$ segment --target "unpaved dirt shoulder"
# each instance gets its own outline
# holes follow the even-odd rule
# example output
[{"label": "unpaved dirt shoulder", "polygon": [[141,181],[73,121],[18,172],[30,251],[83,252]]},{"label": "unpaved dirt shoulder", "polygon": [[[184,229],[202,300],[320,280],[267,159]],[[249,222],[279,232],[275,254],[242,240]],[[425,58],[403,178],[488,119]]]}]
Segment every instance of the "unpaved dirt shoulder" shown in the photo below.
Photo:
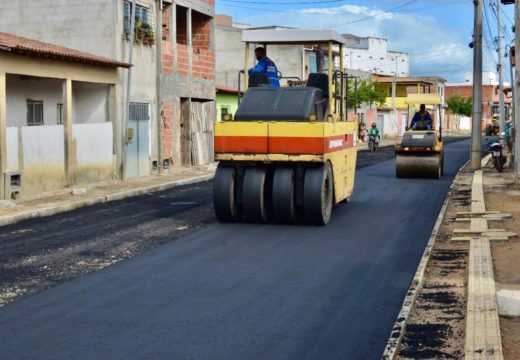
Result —
[{"label": "unpaved dirt shoulder", "polygon": [[464,357],[466,294],[468,254],[469,246],[465,242],[449,242],[453,229],[459,226],[454,222],[458,211],[467,211],[471,201],[471,189],[472,173],[468,171],[462,171],[454,183],[451,197],[442,224],[440,228],[425,271],[424,281],[412,308],[401,345],[398,352],[397,359],[432,359],[445,358],[456,359]]},{"label": "unpaved dirt shoulder", "polygon": [[[472,172],[462,171],[454,186],[451,199],[425,272],[424,283],[411,310],[410,316],[398,354],[398,359],[464,359],[465,325],[469,242],[450,242],[450,237],[453,233],[453,229],[464,226],[455,222],[457,211],[468,211],[471,203],[471,190]],[[514,187],[512,173],[507,171],[501,174],[496,173],[493,169],[487,168],[484,172],[484,189],[487,209],[512,214],[512,218],[499,223],[490,223],[490,228],[502,228],[520,234],[520,187]],[[520,238],[516,236],[506,241],[492,242],[491,246],[495,279],[497,288],[520,289]],[[520,318],[500,317],[500,323],[504,355],[505,360],[520,360]]]},{"label": "unpaved dirt shoulder", "polygon": [[[500,211],[504,213],[512,214],[512,218],[506,220],[501,223],[493,224],[490,226],[503,228],[511,231],[520,234],[520,187],[513,185],[513,176],[512,172],[506,172],[499,174],[493,171],[485,172],[484,183],[485,197],[487,209]],[[491,246],[495,279],[498,290],[502,288],[520,290],[520,239],[518,236],[509,239],[508,241],[492,242]],[[515,360],[520,359],[520,318],[514,318],[500,317],[500,328],[501,328],[504,357],[507,360]]]}]

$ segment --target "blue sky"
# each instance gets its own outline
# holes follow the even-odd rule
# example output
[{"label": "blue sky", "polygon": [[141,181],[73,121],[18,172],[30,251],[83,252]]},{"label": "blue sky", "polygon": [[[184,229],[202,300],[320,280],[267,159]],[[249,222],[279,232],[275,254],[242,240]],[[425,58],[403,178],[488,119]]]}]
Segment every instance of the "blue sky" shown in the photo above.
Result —
[{"label": "blue sky", "polygon": [[[472,72],[472,52],[468,46],[473,32],[473,5],[471,0],[345,0],[216,0],[216,13],[230,15],[238,22],[249,23],[255,26],[280,25],[304,28],[331,28],[341,33],[349,33],[360,36],[372,36],[388,38],[390,50],[410,52],[411,75],[437,75],[442,76],[452,82],[463,80],[464,72]],[[485,40],[484,47],[484,71],[496,71],[497,52],[494,40],[497,36],[496,13],[490,3],[496,4],[496,0],[485,0],[486,13],[484,27]],[[508,31],[504,39],[504,46],[515,38],[510,30],[514,17],[513,6],[502,6],[504,30]],[[504,75],[509,79],[508,66]]]}]

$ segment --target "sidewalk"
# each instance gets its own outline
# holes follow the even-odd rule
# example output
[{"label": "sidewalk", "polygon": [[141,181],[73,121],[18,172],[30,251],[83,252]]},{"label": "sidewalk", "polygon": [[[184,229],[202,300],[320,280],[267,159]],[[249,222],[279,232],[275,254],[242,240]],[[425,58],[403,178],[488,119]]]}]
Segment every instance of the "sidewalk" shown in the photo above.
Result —
[{"label": "sidewalk", "polygon": [[[213,178],[216,167],[216,164],[206,166],[185,168],[181,168],[170,174],[148,176],[122,181],[116,180],[108,182],[85,186],[81,186],[60,190],[53,193],[46,193],[39,197],[13,202],[2,202],[0,209],[0,226],[13,224],[27,219],[48,216],[69,211],[86,206],[118,200],[186,185],[209,180]],[[73,190],[79,190],[78,195],[72,195]]]},{"label": "sidewalk", "polygon": [[520,359],[520,273],[520,239],[520,226],[517,220],[520,216],[520,191],[514,180],[512,169],[507,168],[500,174],[494,169],[492,160],[480,171],[474,172],[466,167],[460,171],[453,183],[417,273],[408,293],[389,340],[384,359],[451,358],[482,359]]}]

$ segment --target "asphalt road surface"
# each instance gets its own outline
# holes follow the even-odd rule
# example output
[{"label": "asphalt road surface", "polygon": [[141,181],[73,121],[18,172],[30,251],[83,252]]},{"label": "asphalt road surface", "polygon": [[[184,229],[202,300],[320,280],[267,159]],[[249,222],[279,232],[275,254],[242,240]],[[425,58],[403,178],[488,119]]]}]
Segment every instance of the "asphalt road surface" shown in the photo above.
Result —
[{"label": "asphalt road surface", "polygon": [[110,267],[58,285],[0,308],[0,358],[13,359],[94,359],[159,359],[376,359],[380,357],[454,175],[470,156],[468,140],[446,145],[446,175],[440,180],[396,179],[394,160],[386,161],[358,170],[354,197],[351,203],[339,206],[334,210],[331,223],[325,227],[316,227],[238,224],[212,224]]}]

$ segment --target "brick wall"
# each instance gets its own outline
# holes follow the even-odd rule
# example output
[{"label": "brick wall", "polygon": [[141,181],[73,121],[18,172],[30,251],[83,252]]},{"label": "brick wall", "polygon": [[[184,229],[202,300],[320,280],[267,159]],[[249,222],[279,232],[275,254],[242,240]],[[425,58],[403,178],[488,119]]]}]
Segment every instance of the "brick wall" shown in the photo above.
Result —
[{"label": "brick wall", "polygon": [[199,53],[194,53],[193,57],[192,72],[193,77],[205,79],[210,80],[214,80],[214,68],[215,58],[214,53],[207,50],[199,49]]},{"label": "brick wall", "polygon": [[[498,103],[499,99],[498,90],[498,86],[494,85],[483,85],[482,88],[483,114],[483,123],[490,123],[492,118],[491,111],[491,103]],[[447,100],[454,95],[459,95],[465,98],[472,97],[473,93],[472,85],[462,85],[458,86],[447,86],[445,92],[445,96]],[[450,127],[454,121],[450,115]]]},{"label": "brick wall", "polygon": [[171,41],[163,40],[163,45],[162,49],[163,53],[162,66],[163,64],[163,70],[165,74],[169,75],[173,73],[173,44]]},{"label": "brick wall", "polygon": [[168,75],[173,74],[173,43],[171,40],[171,31],[170,26],[171,22],[170,15],[170,7],[168,6],[163,9],[162,16],[162,52],[163,56],[162,60],[163,72]]},{"label": "brick wall", "polygon": [[193,54],[192,73],[193,77],[211,80],[214,80],[214,67],[215,57],[213,52],[209,51],[211,38],[211,17],[205,15],[194,11],[192,13],[192,40]]},{"label": "brick wall", "polygon": [[188,50],[188,46],[181,44],[177,44],[177,70],[180,75],[187,76],[189,75],[189,63]]},{"label": "brick wall", "polygon": [[223,15],[216,15],[215,17],[215,21],[216,25],[221,25],[231,27],[233,26],[233,19],[231,16]]},{"label": "brick wall", "polygon": [[165,5],[162,11],[162,32],[163,40],[167,40],[170,39],[171,32],[170,25],[171,27],[171,23],[170,12],[171,6],[167,6]]},{"label": "brick wall", "polygon": [[170,159],[170,163],[173,156],[173,118],[174,114],[173,103],[172,101],[163,101],[161,104],[162,109],[161,112],[161,117],[160,128],[162,139],[162,147],[161,151],[163,159]]}]

